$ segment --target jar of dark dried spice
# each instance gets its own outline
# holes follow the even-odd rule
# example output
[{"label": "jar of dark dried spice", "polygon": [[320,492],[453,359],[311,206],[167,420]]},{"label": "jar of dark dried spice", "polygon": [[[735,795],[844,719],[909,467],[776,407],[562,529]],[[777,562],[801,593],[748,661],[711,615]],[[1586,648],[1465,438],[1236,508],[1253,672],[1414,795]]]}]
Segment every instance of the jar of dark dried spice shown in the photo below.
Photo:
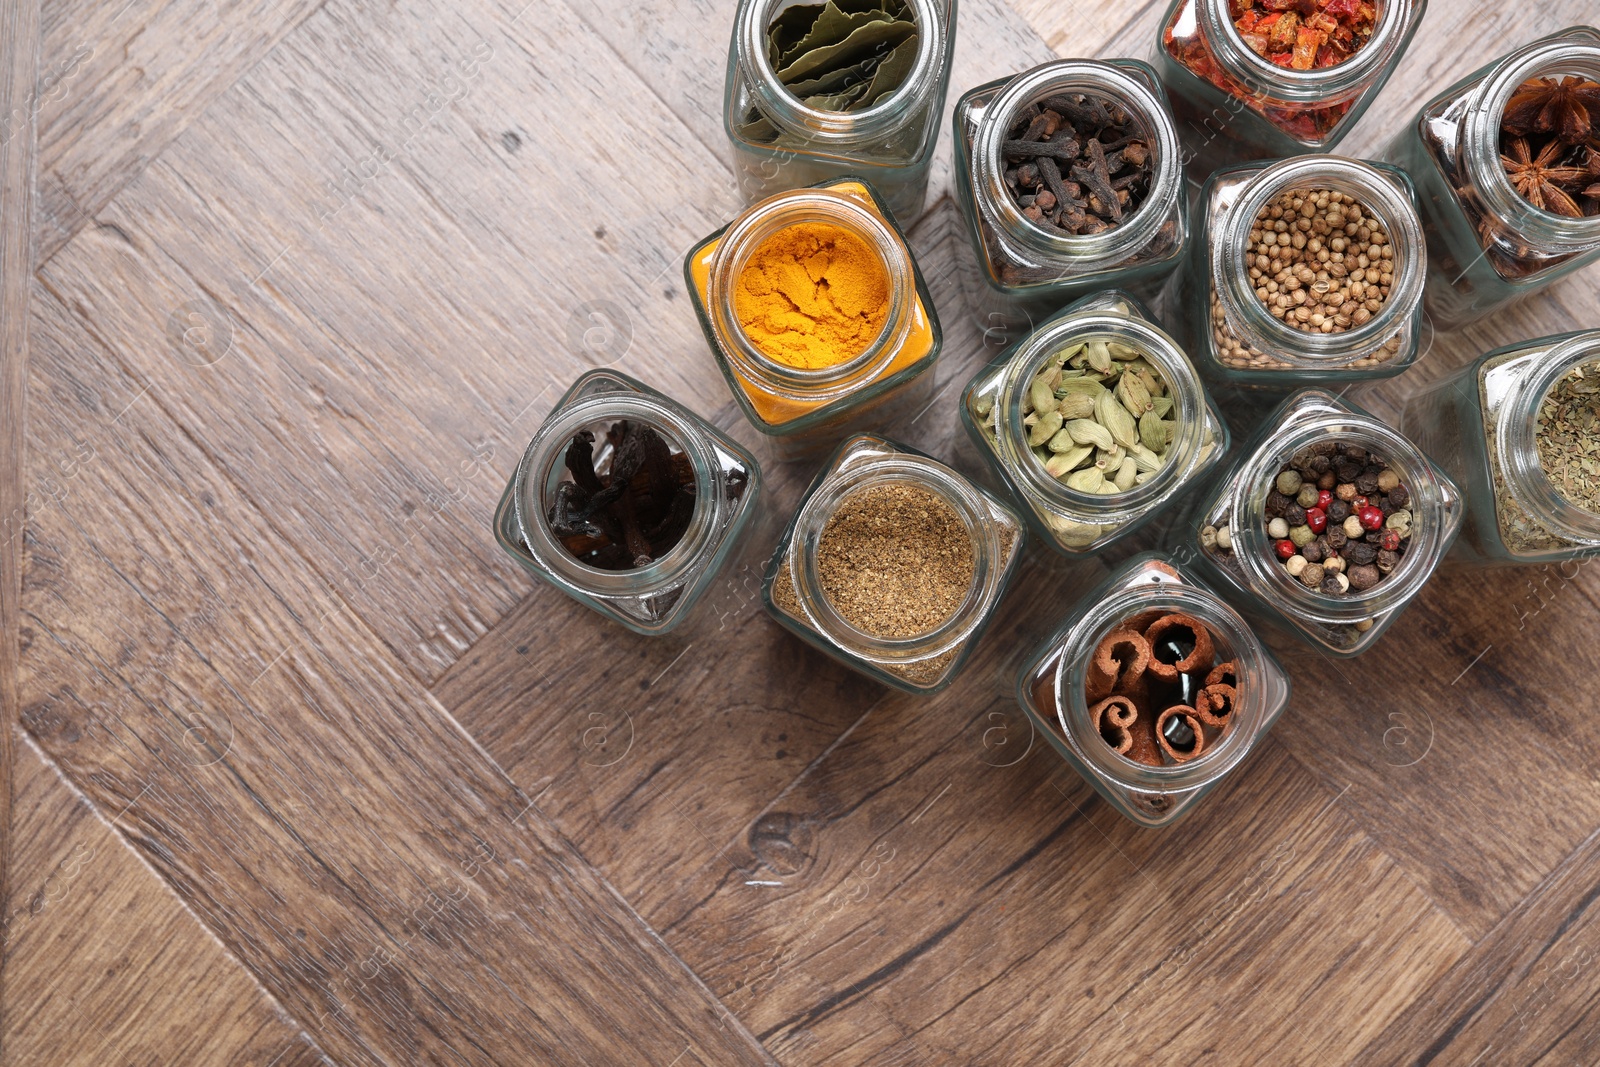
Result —
[{"label": "jar of dark dried spice", "polygon": [[1025,531],[1020,518],[1006,505],[947,466],[909,448],[870,434],[848,438],[818,475],[774,552],[763,587],[765,605],[779,623],[822,651],[874,679],[906,692],[931,693],[950,685],[983,634],[1019,560]]},{"label": "jar of dark dried spice", "polygon": [[1331,656],[1353,656],[1369,649],[1428,581],[1459,532],[1465,510],[1460,491],[1446,473],[1410,441],[1362,409],[1327,392],[1313,389],[1293,395],[1271,414],[1236,464],[1202,497],[1206,501],[1186,526],[1203,571],[1221,588],[1239,594],[1247,606]]},{"label": "jar of dark dried spice", "polygon": [[1460,81],[1430,101],[1385,152],[1416,180],[1430,244],[1426,308],[1437,329],[1456,330],[1534,293],[1600,257],[1600,30],[1580,25],[1531,43]]},{"label": "jar of dark dried spice", "polygon": [[1271,164],[1249,164],[1214,174],[1203,188],[1199,205],[1205,221],[1178,281],[1178,301],[1189,329],[1189,349],[1205,375],[1226,384],[1285,389],[1312,382],[1385,378],[1404,372],[1421,352],[1426,251],[1412,188],[1404,174],[1390,166],[1334,156],[1304,156]]},{"label": "jar of dark dried spice", "polygon": [[494,523],[497,541],[524,569],[587,606],[643,635],[665,634],[682,622],[732,551],[753,512],[760,492],[759,467],[748,451],[694,413],[635,379],[614,371],[596,369],[580,377],[557,404],[529,444],[497,510]]},{"label": "jar of dark dried spice", "polygon": [[1069,622],[1040,648],[1018,676],[1017,697],[1038,732],[1118,813],[1142,826],[1156,828],[1174,825],[1246,758],[1265,736],[1288,703],[1290,688],[1286,673],[1243,618],[1187,569],[1155,554],[1141,554],[1128,561],[1068,613]]},{"label": "jar of dark dried spice", "polygon": [[734,165],[742,193],[748,201],[848,174],[865,176],[881,191],[892,213],[909,223],[921,210],[949,81],[957,12],[957,0],[740,0],[734,21],[725,90],[724,127],[734,150]]},{"label": "jar of dark dried spice", "polygon": [[1219,168],[1244,161],[1331,150],[1349,132],[1386,83],[1422,20],[1425,0],[1307,0],[1293,5],[1271,0],[1174,0],[1161,24],[1155,63],[1172,103],[1188,154],[1189,172],[1197,183]]},{"label": "jar of dark dried spice", "polygon": [[1044,542],[1067,554],[1094,552],[1134,532],[1176,502],[1220,461],[1230,442],[1227,428],[1183,349],[1156,324],[1148,309],[1126,293],[1110,292],[1084,298],[990,363],[967,384],[960,407],[962,419],[981,456],[1007,484]]},{"label": "jar of dark dried spice", "polygon": [[957,104],[954,120],[957,195],[978,265],[974,303],[982,323],[1025,329],[1081,296],[1113,286],[1153,294],[1181,260],[1188,234],[1179,144],[1175,127],[1148,65],[1134,60],[1052,62],[971,90]]},{"label": "jar of dark dried spice", "polygon": [[1457,545],[1457,555],[1480,564],[1566,563],[1600,553],[1600,329],[1526,341],[1490,352],[1466,369],[1410,400],[1403,428],[1465,488],[1470,505],[1468,527]]}]

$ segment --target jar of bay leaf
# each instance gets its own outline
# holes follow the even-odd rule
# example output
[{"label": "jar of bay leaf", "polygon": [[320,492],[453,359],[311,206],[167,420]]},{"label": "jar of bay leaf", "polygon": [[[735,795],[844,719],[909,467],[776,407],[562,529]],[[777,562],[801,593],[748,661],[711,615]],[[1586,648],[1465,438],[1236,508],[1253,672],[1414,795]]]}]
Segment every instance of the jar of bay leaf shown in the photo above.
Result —
[{"label": "jar of bay leaf", "polygon": [[[1085,294],[1117,286],[1151,297],[1180,261],[1189,238],[1181,150],[1174,123],[1149,66],[1136,60],[1061,60],[971,89],[957,104],[953,120],[957,198],[977,261],[974,301],[981,323],[1025,329]],[[1096,198],[1097,183],[1109,191]]]},{"label": "jar of bay leaf", "polygon": [[1413,398],[1405,410],[1405,430],[1465,487],[1470,505],[1467,531],[1457,544],[1457,555],[1480,564],[1564,563],[1600,553],[1600,329],[1522,342],[1490,352],[1463,371]]},{"label": "jar of bay leaf", "polygon": [[1134,297],[1114,291],[1085,298],[1044,324],[981,370],[965,388],[960,406],[962,420],[983,458],[1007,484],[1042,540],[1066,554],[1095,552],[1134,532],[1176,501],[1218,463],[1229,446],[1229,431],[1185,353]]},{"label": "jar of bay leaf", "polygon": [[884,684],[910,693],[933,693],[953,682],[987,627],[1019,561],[1025,533],[1022,521],[1008,506],[949,467],[913,449],[871,434],[847,438],[811,485],[794,519],[780,538],[764,578],[763,599],[770,614],[788,630],[840,662]]},{"label": "jar of bay leaf", "polygon": [[[1240,614],[1187,569],[1159,555],[1145,553],[1130,559],[1065,615],[1069,621],[1040,648],[1018,675],[1017,700],[1044,739],[1119,813],[1142,827],[1159,828],[1176,824],[1259,745],[1287,705],[1291,686],[1286,673]],[[1093,656],[1121,631],[1144,628],[1170,616],[1205,629],[1210,648],[1201,670],[1230,681],[1233,693],[1224,730],[1192,758],[1139,762],[1113,749],[1093,721],[1088,696]]]},{"label": "jar of bay leaf", "polygon": [[496,510],[493,529],[500,546],[529,573],[628,629],[647,636],[667,633],[683,621],[735,547],[754,512],[760,492],[760,468],[748,451],[693,412],[624,373],[597,369],[581,376],[560,400],[530,442]]},{"label": "jar of bay leaf", "polygon": [[734,151],[734,168],[746,201],[845,175],[862,175],[880,190],[892,214],[908,222],[920,213],[948,87],[955,36],[957,0],[757,0],[740,0],[734,21],[725,90],[724,126]]}]

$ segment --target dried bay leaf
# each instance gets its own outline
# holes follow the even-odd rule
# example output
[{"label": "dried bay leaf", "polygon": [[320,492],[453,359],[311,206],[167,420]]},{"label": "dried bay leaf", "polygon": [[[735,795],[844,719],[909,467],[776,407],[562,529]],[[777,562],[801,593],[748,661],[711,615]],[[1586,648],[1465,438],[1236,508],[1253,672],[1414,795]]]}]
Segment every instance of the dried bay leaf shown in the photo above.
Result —
[{"label": "dried bay leaf", "polygon": [[902,86],[915,65],[919,49],[919,37],[914,33],[894,48],[878,67],[862,102],[862,107],[871,107],[896,91]]},{"label": "dried bay leaf", "polygon": [[876,20],[859,27],[840,43],[811,50],[800,56],[778,72],[779,80],[788,85],[840,65],[851,65],[879,54],[879,49],[885,47],[891,49],[917,33],[916,24],[908,21],[891,21]]}]

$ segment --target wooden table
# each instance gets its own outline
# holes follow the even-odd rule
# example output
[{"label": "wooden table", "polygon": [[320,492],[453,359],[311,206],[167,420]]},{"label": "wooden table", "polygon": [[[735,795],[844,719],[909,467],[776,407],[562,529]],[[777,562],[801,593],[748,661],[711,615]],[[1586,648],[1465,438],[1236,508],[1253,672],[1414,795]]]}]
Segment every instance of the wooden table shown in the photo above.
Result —
[{"label": "wooden table", "polygon": [[[517,455],[564,385],[588,366],[620,366],[676,396],[772,457],[734,409],[682,291],[681,255],[740,208],[719,123],[730,0],[418,2],[0,0],[0,416],[0,516],[4,516],[0,681],[9,790],[3,1064],[1021,1064],[1593,1064],[1600,1061],[1600,733],[1594,715],[1599,583],[1592,568],[1442,573],[1375,651],[1354,663],[1291,655],[1296,698],[1269,740],[1187,823],[1165,834],[1133,829],[1036,740],[1007,694],[1018,658],[1104,570],[1030,555],[1003,613],[959,684],[931,701],[891,695],[812,654],[765,619],[755,596],[761,556],[813,468],[769,462],[769,516],[684,633],[637,639],[527,579],[493,544],[488,518]],[[964,88],[1057,55],[1148,55],[1164,1],[963,0],[952,102]],[[1515,44],[1594,16],[1593,0],[1436,0],[1419,38],[1347,149],[1374,152],[1434,91]],[[949,197],[946,134],[929,209],[911,231],[947,331],[931,407],[890,427],[913,445],[959,455],[953,392],[985,354],[982,328],[962,302],[963,239]],[[1422,366],[1364,399],[1391,414],[1409,392],[1508,340],[1600,325],[1593,269],[1518,310],[1434,342]]]}]

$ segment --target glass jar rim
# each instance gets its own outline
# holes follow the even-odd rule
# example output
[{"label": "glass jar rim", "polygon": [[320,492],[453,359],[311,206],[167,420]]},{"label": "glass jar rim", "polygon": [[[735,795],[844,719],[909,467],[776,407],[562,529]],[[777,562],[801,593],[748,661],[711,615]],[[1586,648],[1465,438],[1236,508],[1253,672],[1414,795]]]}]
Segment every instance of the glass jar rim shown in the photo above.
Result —
[{"label": "glass jar rim", "polygon": [[[1518,380],[1497,414],[1496,453],[1508,490],[1517,505],[1562,539],[1584,546],[1600,545],[1600,515],[1572,504],[1556,487],[1543,468],[1537,446],[1537,415],[1548,393],[1576,366],[1600,361],[1600,330],[1591,330],[1568,339],[1540,357],[1536,369]],[[1528,440],[1518,442],[1523,433],[1512,434],[1508,425],[1514,418]]]},{"label": "glass jar rim", "polygon": [[[1420,308],[1426,277],[1426,244],[1417,207],[1396,181],[1365,161],[1334,155],[1303,155],[1270,164],[1251,177],[1239,194],[1223,211],[1219,233],[1210,250],[1213,285],[1229,325],[1247,345],[1296,367],[1325,368],[1343,366],[1374,354],[1405,329]],[[1365,324],[1341,332],[1325,333],[1296,330],[1272,315],[1249,281],[1249,233],[1259,213],[1284,191],[1330,189],[1356,198],[1360,206],[1383,222],[1394,256],[1390,263],[1394,280],[1384,306]]]},{"label": "glass jar rim", "polygon": [[[1366,80],[1378,73],[1392,58],[1404,39],[1414,6],[1413,0],[1377,0],[1380,8],[1374,30],[1367,43],[1342,64],[1306,71],[1282,67],[1255,53],[1242,39],[1230,18],[1224,16],[1230,0],[1198,0],[1198,16],[1203,31],[1218,62],[1231,77],[1264,98],[1263,104],[1278,102],[1298,104],[1334,103],[1327,96],[1358,91]],[[1270,93],[1257,89],[1261,84],[1270,87]],[[1227,42],[1222,48],[1216,42]]]}]

